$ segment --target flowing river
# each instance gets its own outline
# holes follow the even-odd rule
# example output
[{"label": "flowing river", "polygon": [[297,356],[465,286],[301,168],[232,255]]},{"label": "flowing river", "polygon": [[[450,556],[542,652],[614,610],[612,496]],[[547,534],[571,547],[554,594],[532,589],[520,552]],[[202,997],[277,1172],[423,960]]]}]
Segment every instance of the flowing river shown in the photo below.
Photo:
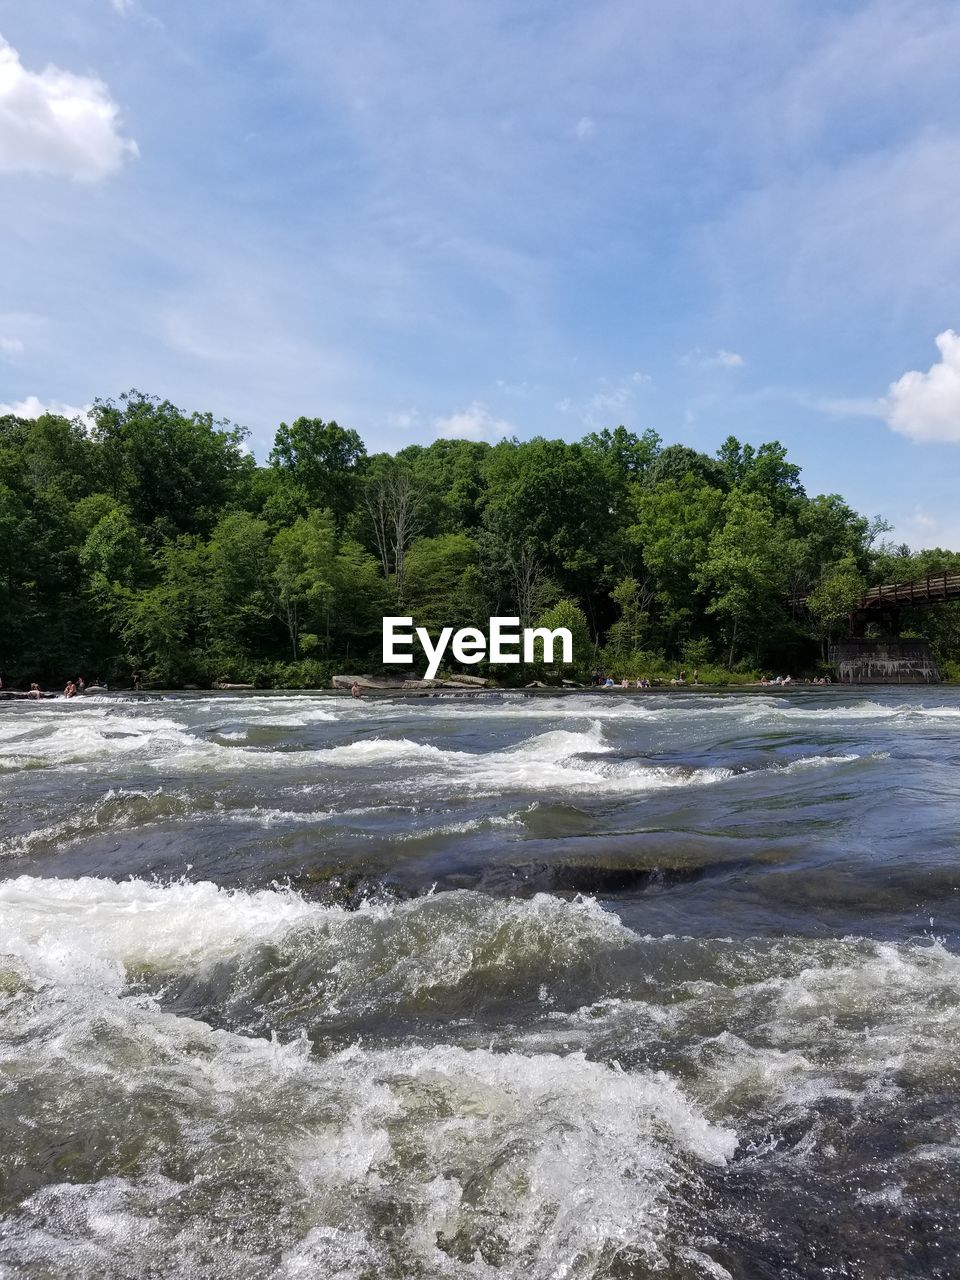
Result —
[{"label": "flowing river", "polygon": [[301,695],[101,697],[0,708],[0,1277],[56,1280],[312,1278],[319,1280],[572,1280],[957,1277],[960,1253],[960,695],[955,689],[807,689],[786,692],[522,695],[367,700]]}]

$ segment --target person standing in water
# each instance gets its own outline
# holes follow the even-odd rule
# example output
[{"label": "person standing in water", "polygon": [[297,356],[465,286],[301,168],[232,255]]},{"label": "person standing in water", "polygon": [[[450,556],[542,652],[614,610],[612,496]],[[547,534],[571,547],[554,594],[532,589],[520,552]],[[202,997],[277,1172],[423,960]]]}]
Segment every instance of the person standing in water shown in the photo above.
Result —
[{"label": "person standing in water", "polygon": [[77,694],[77,687],[73,680],[69,679],[64,690],[64,696],[67,698],[74,698]]}]

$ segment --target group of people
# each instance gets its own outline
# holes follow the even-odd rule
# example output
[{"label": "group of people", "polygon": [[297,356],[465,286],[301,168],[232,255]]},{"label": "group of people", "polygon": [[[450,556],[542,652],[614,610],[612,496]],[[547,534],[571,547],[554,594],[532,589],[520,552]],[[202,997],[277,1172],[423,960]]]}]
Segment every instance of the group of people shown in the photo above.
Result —
[{"label": "group of people", "polygon": [[[796,683],[790,675],[773,677],[769,677],[762,675],[759,683],[763,686],[775,685],[780,686],[786,686]],[[806,679],[801,679],[797,682],[816,685],[829,685],[833,682],[828,674],[823,676]]]},{"label": "group of people", "polygon": [[[63,697],[72,698],[84,693],[87,687],[86,682],[81,674],[75,678],[69,678],[63,690]],[[41,700],[45,695],[38,682],[33,682],[30,686],[28,697],[34,700]],[[104,689],[98,678],[95,682],[95,687]]]},{"label": "group of people", "polygon": [[[591,686],[609,689],[617,687],[628,689],[632,687],[639,689],[652,689],[652,682],[646,677],[636,677],[631,685],[631,677],[623,676],[618,682],[614,676],[602,674],[599,669],[595,668],[592,673],[590,682]],[[669,683],[673,686],[687,685],[687,679],[686,671],[681,669],[676,677],[672,678]],[[692,680],[693,686],[699,686],[699,670],[694,670]]]}]

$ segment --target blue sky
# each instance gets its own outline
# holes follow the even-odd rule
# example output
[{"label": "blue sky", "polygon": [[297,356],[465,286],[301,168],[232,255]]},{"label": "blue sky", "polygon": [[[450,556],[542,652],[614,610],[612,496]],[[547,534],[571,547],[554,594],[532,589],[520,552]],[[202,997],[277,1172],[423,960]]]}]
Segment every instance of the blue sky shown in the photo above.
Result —
[{"label": "blue sky", "polygon": [[954,0],[811,3],[807,0],[590,0],[330,4],[317,0],[0,0],[0,406],[82,405],[133,386],[244,423],[261,458],[280,420],[309,413],[356,427],[374,449],[443,436],[577,435],[618,421],[711,451],[731,432],[755,442],[777,437],[787,444],[811,491],[839,491],[866,513],[883,512],[911,545],[960,545],[956,494],[960,440],[960,292],[960,6]]}]

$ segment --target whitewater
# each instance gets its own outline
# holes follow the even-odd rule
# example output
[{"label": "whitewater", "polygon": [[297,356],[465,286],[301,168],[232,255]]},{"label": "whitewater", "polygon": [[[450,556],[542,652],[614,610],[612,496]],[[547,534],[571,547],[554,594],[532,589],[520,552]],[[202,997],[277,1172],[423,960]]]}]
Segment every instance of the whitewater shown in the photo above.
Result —
[{"label": "whitewater", "polygon": [[179,694],[0,705],[0,1278],[320,1278],[324,1280],[592,1280],[955,1277],[960,1238],[960,692],[945,688],[528,695],[354,700],[325,694]]}]

